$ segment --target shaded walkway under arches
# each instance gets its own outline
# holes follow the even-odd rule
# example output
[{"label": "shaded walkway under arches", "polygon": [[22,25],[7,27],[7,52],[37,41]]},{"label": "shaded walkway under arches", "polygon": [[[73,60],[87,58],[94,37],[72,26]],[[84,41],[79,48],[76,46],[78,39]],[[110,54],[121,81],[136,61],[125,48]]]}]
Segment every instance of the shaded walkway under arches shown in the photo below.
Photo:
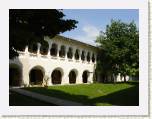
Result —
[{"label": "shaded walkway under arches", "polygon": [[20,86],[21,84],[21,72],[19,67],[17,66],[15,67],[9,67],[9,86]]},{"label": "shaded walkway under arches", "polygon": [[56,69],[52,72],[51,76],[52,80],[52,84],[61,84],[62,78],[62,74],[60,70]]},{"label": "shaded walkway under arches", "polygon": [[84,71],[82,75],[83,83],[87,83],[88,82],[89,72],[90,71]]},{"label": "shaded walkway under arches", "polygon": [[71,72],[70,70],[69,77],[69,83],[72,84],[76,83],[76,73],[73,69]]},{"label": "shaded walkway under arches", "polygon": [[32,69],[31,70],[29,74],[30,82],[31,85],[42,85],[43,81],[44,74],[42,70],[36,67]]}]

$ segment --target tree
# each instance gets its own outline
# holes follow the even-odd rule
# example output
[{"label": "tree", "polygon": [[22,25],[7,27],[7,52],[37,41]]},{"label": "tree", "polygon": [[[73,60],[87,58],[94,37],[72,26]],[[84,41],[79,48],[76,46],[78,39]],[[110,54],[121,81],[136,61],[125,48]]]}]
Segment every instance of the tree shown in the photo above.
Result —
[{"label": "tree", "polygon": [[[102,52],[100,52],[101,56],[103,52],[104,59],[102,61],[98,61],[103,63],[100,63],[99,67],[105,68],[105,66],[103,65],[111,65],[111,68],[110,66],[105,70],[113,72],[111,73],[115,75],[116,75],[119,73],[124,76],[124,81],[126,81],[126,75],[134,75],[132,76],[138,75],[139,67],[139,35],[138,30],[135,23],[133,22],[127,24],[120,21],[121,20],[117,21],[112,20],[110,25],[107,25],[106,30],[107,31],[103,34],[100,34],[100,36],[98,36],[96,42],[98,42],[100,44],[100,48]],[[108,61],[108,64],[107,63]]]},{"label": "tree", "polygon": [[68,30],[71,30],[77,27],[76,26],[77,21],[69,19],[64,19],[63,17],[65,16],[61,10],[49,9],[51,10],[43,9],[10,9],[9,12],[9,57],[10,59],[15,57],[18,56],[18,51],[24,50],[26,45],[28,45],[32,43],[37,43],[46,44],[44,40],[44,36],[48,36],[51,38],[60,33],[62,33]]}]

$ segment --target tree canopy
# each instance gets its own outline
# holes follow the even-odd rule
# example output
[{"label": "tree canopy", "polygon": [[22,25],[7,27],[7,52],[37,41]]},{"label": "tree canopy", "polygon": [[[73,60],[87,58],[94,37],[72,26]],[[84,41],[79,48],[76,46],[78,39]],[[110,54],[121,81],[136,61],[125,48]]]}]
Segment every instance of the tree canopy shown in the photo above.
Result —
[{"label": "tree canopy", "polygon": [[47,46],[46,41],[44,41],[44,36],[48,36],[51,38],[60,33],[76,28],[77,21],[75,20],[68,19],[64,19],[64,15],[65,16],[62,10],[50,9],[10,9],[9,12],[9,57],[10,59],[15,57],[18,56],[18,52],[16,51],[24,50],[25,46],[32,43],[40,43]]},{"label": "tree canopy", "polygon": [[100,44],[99,46],[100,48],[99,57],[98,68],[103,70],[103,71],[106,75],[108,71],[109,72],[116,75],[119,73],[125,78],[126,75],[132,75],[134,76],[138,74],[139,68],[139,33],[136,25],[134,22],[128,23],[121,22],[120,20],[116,21],[112,20],[110,25],[107,25],[106,30],[106,32],[99,35],[97,38],[96,42]]}]

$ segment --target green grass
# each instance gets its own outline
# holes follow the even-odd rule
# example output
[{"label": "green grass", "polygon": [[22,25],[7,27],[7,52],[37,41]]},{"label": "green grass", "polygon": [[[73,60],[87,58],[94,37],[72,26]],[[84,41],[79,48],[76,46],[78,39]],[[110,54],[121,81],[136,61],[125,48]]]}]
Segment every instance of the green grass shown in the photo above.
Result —
[{"label": "green grass", "polygon": [[128,82],[130,83],[125,83],[107,84],[98,84],[100,83],[92,84],[86,84],[72,85],[54,86],[49,86],[48,88],[38,87],[24,88],[27,90],[33,91],[39,93],[50,96],[57,97],[61,99],[65,99],[74,101],[82,103],[86,105],[112,105],[131,106],[135,106],[139,105],[139,86],[138,82]]},{"label": "green grass", "polygon": [[9,98],[9,105],[12,106],[52,106],[50,105],[54,106],[54,104],[46,103],[32,98],[25,96],[22,95],[14,92],[10,91]]}]

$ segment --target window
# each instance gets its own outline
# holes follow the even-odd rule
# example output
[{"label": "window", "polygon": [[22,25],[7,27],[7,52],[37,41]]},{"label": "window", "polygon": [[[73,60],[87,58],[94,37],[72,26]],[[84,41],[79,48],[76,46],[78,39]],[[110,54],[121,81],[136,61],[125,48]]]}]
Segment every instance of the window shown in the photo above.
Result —
[{"label": "window", "polygon": [[70,46],[67,54],[67,57],[70,59],[72,59],[73,55],[73,50]]},{"label": "window", "polygon": [[40,52],[42,55],[47,55],[48,54],[48,50],[49,46],[47,42],[46,42],[42,44],[41,43]]},{"label": "window", "polygon": [[95,62],[95,57],[93,52],[92,58],[92,62]]},{"label": "window", "polygon": [[79,50],[77,48],[75,54],[75,59],[78,60],[79,58]]},{"label": "window", "polygon": [[90,52],[88,52],[87,55],[87,61],[90,62]]},{"label": "window", "polygon": [[82,51],[81,58],[82,61],[86,60],[85,59],[85,51]]},{"label": "window", "polygon": [[38,48],[37,43],[31,43],[29,46],[28,51],[32,53],[35,53],[36,55]]},{"label": "window", "polygon": [[57,44],[53,43],[51,48],[50,51],[51,56],[57,56]]},{"label": "window", "polygon": [[65,57],[65,47],[66,46],[62,45],[60,50],[59,53],[60,58],[61,57]]}]

